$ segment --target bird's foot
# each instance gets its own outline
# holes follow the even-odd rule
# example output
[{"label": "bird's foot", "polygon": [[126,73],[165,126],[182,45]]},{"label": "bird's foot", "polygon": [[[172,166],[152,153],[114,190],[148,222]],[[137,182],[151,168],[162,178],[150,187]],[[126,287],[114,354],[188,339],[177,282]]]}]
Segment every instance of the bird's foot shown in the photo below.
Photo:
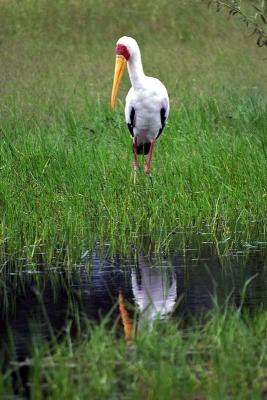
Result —
[{"label": "bird's foot", "polygon": [[136,160],[134,160],[134,185],[136,181],[136,177],[138,168],[138,161]]},{"label": "bird's foot", "polygon": [[136,158],[133,163],[134,171],[136,172],[138,169],[138,161]]},{"label": "bird's foot", "polygon": [[134,184],[136,184],[137,170],[134,169]]},{"label": "bird's foot", "polygon": [[150,175],[150,164],[149,166],[146,162],[144,169],[145,174],[148,176]]},{"label": "bird's foot", "polygon": [[136,183],[136,179],[138,167],[138,162],[136,158],[133,163],[134,171],[134,184]]}]

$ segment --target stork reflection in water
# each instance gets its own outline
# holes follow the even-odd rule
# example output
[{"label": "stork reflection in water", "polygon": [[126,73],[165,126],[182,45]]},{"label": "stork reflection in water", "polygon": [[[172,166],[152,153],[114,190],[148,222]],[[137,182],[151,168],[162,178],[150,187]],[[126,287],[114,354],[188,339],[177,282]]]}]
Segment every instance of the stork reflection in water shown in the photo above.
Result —
[{"label": "stork reflection in water", "polygon": [[[177,296],[177,286],[176,277],[173,269],[165,267],[151,267],[147,258],[139,255],[138,260],[138,265],[131,270],[131,279],[133,295],[133,299],[138,308],[137,323],[137,333],[146,326],[151,329],[155,320],[165,318],[167,314],[171,313],[175,307]],[[134,335],[134,327],[123,301],[123,291],[120,289],[119,298],[119,308],[124,328],[125,336],[127,342],[130,343]]]}]

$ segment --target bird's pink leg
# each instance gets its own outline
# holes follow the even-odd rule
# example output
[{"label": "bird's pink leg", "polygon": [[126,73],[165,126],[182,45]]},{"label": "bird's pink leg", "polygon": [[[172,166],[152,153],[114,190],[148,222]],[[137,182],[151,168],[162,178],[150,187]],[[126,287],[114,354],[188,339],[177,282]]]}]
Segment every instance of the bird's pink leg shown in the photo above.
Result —
[{"label": "bird's pink leg", "polygon": [[144,169],[145,174],[148,175],[150,174],[150,167],[152,155],[154,143],[156,141],[152,141],[150,144],[150,147],[146,163]]},{"label": "bird's pink leg", "polygon": [[137,139],[135,136],[133,139],[134,156],[133,167],[134,165],[134,171],[136,172],[138,168],[137,152]]}]

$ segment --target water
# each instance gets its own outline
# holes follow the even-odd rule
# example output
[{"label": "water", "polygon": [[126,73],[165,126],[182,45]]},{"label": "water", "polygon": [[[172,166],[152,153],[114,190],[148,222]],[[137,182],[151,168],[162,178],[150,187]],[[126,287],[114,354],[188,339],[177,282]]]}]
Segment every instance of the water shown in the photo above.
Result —
[{"label": "water", "polygon": [[168,315],[180,321],[180,326],[189,325],[192,317],[202,315],[212,308],[215,300],[220,304],[230,304],[236,307],[243,307],[253,312],[256,308],[267,308],[267,295],[266,250],[256,249],[244,252],[234,252],[227,256],[218,256],[211,247],[206,246],[200,250],[189,249],[166,256],[147,256],[135,253],[125,259],[119,256],[108,257],[108,249],[84,255],[81,262],[68,271],[63,266],[50,268],[43,266],[34,269],[27,265],[18,272],[3,270],[1,280],[0,331],[2,354],[7,352],[8,344],[12,335],[17,360],[22,360],[29,355],[32,337],[46,339],[63,336],[67,325],[74,336],[79,328],[78,320],[85,318],[98,323],[108,314],[111,323],[120,318],[123,326],[123,317],[121,309],[118,305],[119,293],[121,293],[121,303],[130,320],[135,319],[137,333],[146,324],[152,328],[155,317],[163,319]]},{"label": "water", "polygon": [[[226,256],[219,256],[211,245],[207,244],[200,249],[188,249],[165,256],[146,256],[141,253],[133,252],[129,257],[109,256],[108,246],[92,254],[86,253],[81,257],[81,261],[69,271],[63,266],[52,266],[42,265],[42,256],[38,268],[27,265],[17,271],[7,266],[3,266],[0,283],[0,360],[4,370],[10,362],[15,360],[20,366],[20,378],[25,388],[25,396],[29,396],[27,359],[31,353],[32,342],[39,340],[61,340],[67,329],[74,338],[83,331],[83,321],[92,321],[98,323],[107,316],[107,324],[111,327],[116,323],[118,335],[124,335],[129,341],[134,324],[137,335],[147,324],[153,330],[153,322],[157,317],[165,321],[167,317],[179,321],[178,329],[188,328],[195,317],[205,316],[214,305],[215,301],[221,305],[230,305],[252,313],[259,309],[267,309],[267,248],[250,248],[244,251],[236,251]],[[14,392],[18,383],[16,374],[14,381]]]}]

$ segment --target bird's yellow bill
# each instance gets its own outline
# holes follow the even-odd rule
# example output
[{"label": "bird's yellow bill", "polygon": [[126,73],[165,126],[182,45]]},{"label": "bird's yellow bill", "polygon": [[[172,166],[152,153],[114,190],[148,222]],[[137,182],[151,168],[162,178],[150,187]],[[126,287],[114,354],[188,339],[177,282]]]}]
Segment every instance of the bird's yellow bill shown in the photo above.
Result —
[{"label": "bird's yellow bill", "polygon": [[126,65],[127,61],[125,57],[121,55],[117,55],[116,57],[116,61],[114,75],[113,85],[111,99],[111,106],[112,110],[114,110],[116,98],[120,82],[124,72]]}]

